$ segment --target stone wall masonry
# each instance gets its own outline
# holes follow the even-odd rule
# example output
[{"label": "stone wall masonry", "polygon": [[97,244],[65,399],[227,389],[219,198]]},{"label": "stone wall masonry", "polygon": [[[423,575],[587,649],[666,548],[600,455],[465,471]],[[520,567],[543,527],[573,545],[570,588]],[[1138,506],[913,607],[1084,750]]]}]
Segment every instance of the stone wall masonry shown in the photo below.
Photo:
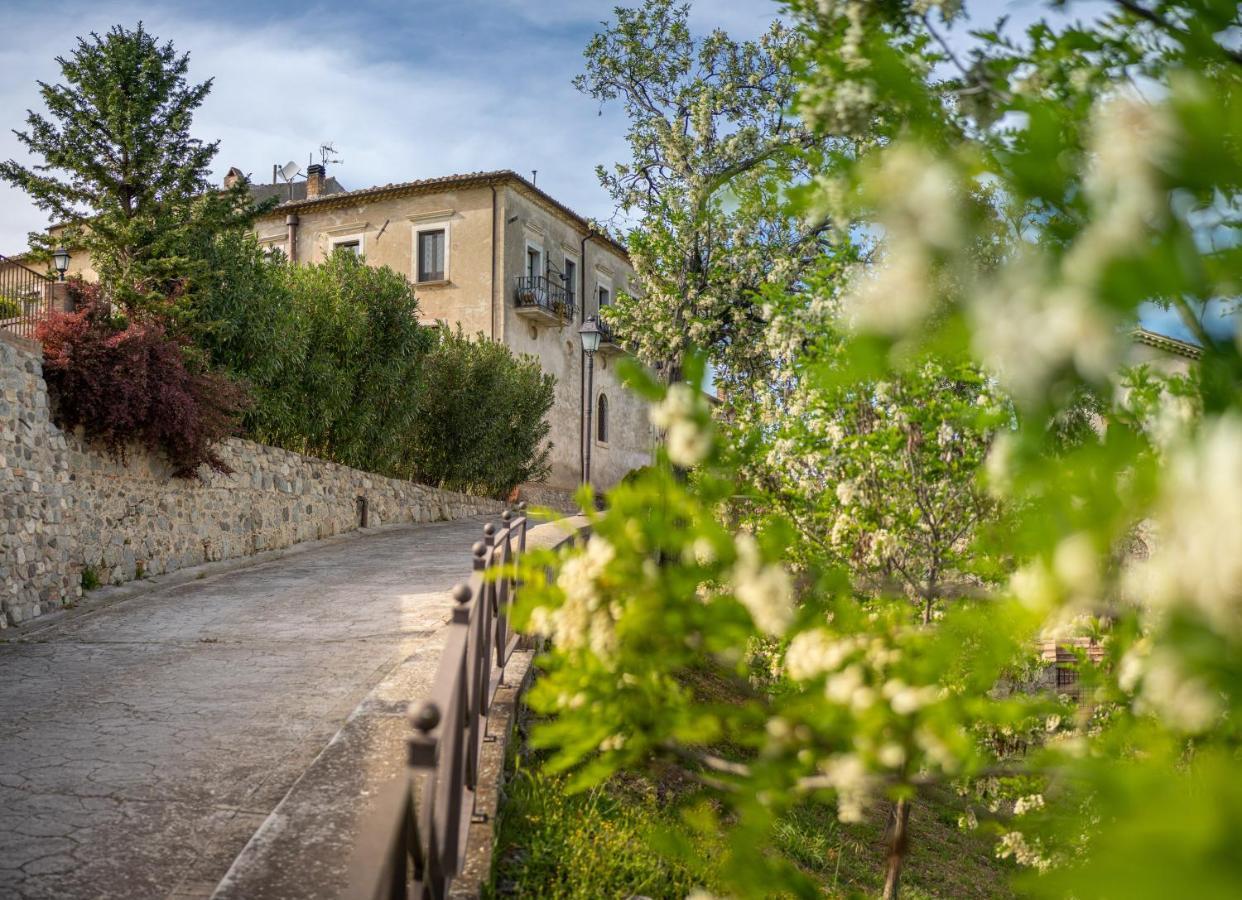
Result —
[{"label": "stone wall masonry", "polygon": [[365,499],[367,526],[454,519],[502,511],[502,503],[376,475],[240,439],[227,440],[219,450],[232,475],[202,469],[197,479],[173,479],[170,467],[161,457],[136,449],[122,462],[88,445],[79,435],[65,434],[51,422],[39,354],[0,335],[0,629],[38,616],[79,599],[84,570],[91,570],[100,583],[119,583],[212,561],[240,557],[354,530],[361,526],[360,497]]}]

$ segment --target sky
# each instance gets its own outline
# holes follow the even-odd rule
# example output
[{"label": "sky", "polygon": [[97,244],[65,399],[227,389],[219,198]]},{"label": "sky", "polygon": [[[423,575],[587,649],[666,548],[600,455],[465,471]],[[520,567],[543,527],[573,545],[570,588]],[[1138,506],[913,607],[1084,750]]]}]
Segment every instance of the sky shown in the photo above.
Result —
[{"label": "sky", "polygon": [[[302,168],[321,143],[333,142],[342,161],[328,170],[348,188],[489,169],[512,169],[528,176],[536,169],[538,185],[583,215],[607,220],[614,212],[595,175],[595,166],[625,159],[625,122],[617,106],[603,106],[572,88],[571,80],[582,68],[582,49],[619,0],[509,0],[294,2],[286,0],[138,3],[129,0],[6,0],[0,49],[0,158],[29,161],[10,129],[23,127],[27,108],[41,109],[36,80],[59,80],[55,56],[71,53],[77,35],[143,20],[148,30],[191,54],[190,76],[196,81],[214,77],[214,88],[194,120],[196,136],[221,142],[212,177],[217,182],[235,165],[258,181],[270,181],[272,165],[296,160]],[[694,0],[691,25],[700,32],[719,26],[739,37],[756,37],[780,11],[774,0]],[[0,184],[0,255],[22,252],[29,231],[44,227],[48,220],[21,192]],[[1040,0],[968,0],[967,8],[976,23],[1008,14],[1016,27],[1048,12]],[[1088,17],[1101,7],[1099,0],[1081,0],[1070,8],[1075,16]]]}]

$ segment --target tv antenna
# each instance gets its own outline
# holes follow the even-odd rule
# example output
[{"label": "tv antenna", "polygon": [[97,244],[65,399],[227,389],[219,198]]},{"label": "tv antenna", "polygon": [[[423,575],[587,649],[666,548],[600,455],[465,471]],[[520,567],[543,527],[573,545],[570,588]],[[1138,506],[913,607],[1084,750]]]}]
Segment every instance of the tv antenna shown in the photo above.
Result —
[{"label": "tv antenna", "polygon": [[336,156],[337,151],[332,142],[327,142],[320,145],[319,150],[322,165],[326,168],[329,163],[336,164],[343,164],[343,160]]}]

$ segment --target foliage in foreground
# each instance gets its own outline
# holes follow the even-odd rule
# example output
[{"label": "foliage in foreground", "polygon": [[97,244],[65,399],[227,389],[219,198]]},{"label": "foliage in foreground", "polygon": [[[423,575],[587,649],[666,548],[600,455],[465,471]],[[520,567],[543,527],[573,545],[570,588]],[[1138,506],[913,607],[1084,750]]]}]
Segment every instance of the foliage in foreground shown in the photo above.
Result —
[{"label": "foliage in foreground", "polygon": [[[658,900],[682,900],[704,885],[719,896],[730,896],[730,886],[716,873],[716,861],[724,848],[719,833],[705,833],[685,821],[699,798],[696,784],[682,765],[669,765],[653,775],[621,774],[579,793],[567,790],[568,775],[549,773],[542,754],[519,751],[509,764],[489,894],[494,898],[514,896],[584,900],[646,896]],[[886,810],[875,809],[860,823],[841,823],[830,805],[807,803],[793,808],[776,823],[772,852],[796,866],[830,898],[878,894],[885,847]],[[996,898],[1010,896],[1005,883],[1013,865],[993,857],[987,837],[957,827],[967,803],[953,791],[934,791],[911,818],[912,843],[908,895],[917,898]]]},{"label": "foliage in foreground", "polygon": [[134,444],[165,455],[179,477],[190,477],[204,463],[220,471],[229,471],[212,449],[217,442],[234,433],[246,401],[244,392],[224,376],[206,369],[181,341],[171,337],[161,325],[146,322],[117,320],[109,306],[99,301],[97,286],[74,285],[78,308],[74,313],[55,315],[39,323],[37,337],[43,342],[44,371],[58,424],[67,429],[82,428],[87,439],[98,443],[123,460],[127,445]]},{"label": "foliage in foreground", "polygon": [[[960,3],[790,3],[803,38],[799,114],[815,132],[849,138],[847,150],[822,156],[815,179],[789,187],[810,215],[830,215],[840,246],[788,298],[764,308],[774,371],[799,354],[813,365],[785,370],[803,388],[875,400],[877,384],[904,385],[931,359],[945,371],[971,370],[1006,400],[954,482],[975,478],[998,508],[958,559],[988,576],[977,585],[956,584],[938,619],[918,621],[901,586],[875,579],[873,560],[788,544],[815,508],[812,476],[791,508],[766,484],[738,488],[784,417],[817,416],[821,479],[841,478],[840,465],[877,456],[857,439],[892,440],[896,433],[836,420],[837,402],[808,409],[779,404],[754,436],[718,441],[694,377],[665,389],[638,377],[666,439],[659,466],[614,490],[586,545],[555,557],[532,554],[516,621],[553,640],[530,702],[553,718],[531,736],[580,790],[621,773],[688,759],[713,799],[691,819],[727,843],[715,866],[729,896],[815,895],[822,889],[776,852],[781,818],[807,803],[833,809],[845,821],[891,804],[884,896],[897,897],[914,856],[908,824],[936,790],[953,787],[971,798],[962,825],[994,839],[996,854],[1024,868],[1014,886],[1033,897],[1231,896],[1242,881],[1237,772],[1242,689],[1242,344],[1203,322],[1210,304],[1236,310],[1242,61],[1231,38],[1242,25],[1236,4],[1203,0],[1119,5],[1097,24],[1032,27],[1021,43],[985,30],[963,62],[939,31],[958,23]],[[1150,303],[1174,311],[1203,347],[1195,372],[1183,378],[1127,368],[1127,330]],[[1084,705],[1023,689],[1038,642],[1094,641],[1103,659],[1077,665]],[[746,699],[722,704],[688,689],[689,673],[708,669]],[[868,552],[877,524],[846,512],[846,549]],[[839,357],[825,361],[814,344],[828,331],[845,336]],[[851,490],[819,509],[839,522]],[[906,440],[933,433],[902,427]],[[796,472],[776,490],[798,489]]]}]

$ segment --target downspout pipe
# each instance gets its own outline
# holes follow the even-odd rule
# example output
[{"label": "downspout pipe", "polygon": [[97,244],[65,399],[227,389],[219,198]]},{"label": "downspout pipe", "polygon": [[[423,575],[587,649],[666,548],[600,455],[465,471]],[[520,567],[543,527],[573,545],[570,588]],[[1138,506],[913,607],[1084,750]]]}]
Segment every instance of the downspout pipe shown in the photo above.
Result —
[{"label": "downspout pipe", "polygon": [[[589,437],[586,432],[585,418],[587,414],[587,403],[590,402],[586,395],[586,382],[585,371],[587,367],[586,355],[579,340],[580,355],[580,483],[586,483],[586,465],[587,441]],[[587,265],[585,250],[586,244],[595,234],[589,231],[580,241],[579,268],[580,289],[579,294],[579,322],[585,322],[586,291],[585,293]]]},{"label": "downspout pipe", "polygon": [[497,195],[495,183],[489,185],[492,197],[491,240],[491,296],[490,300],[491,316],[491,340],[496,341],[497,325],[497,306],[503,307],[503,293],[498,305],[495,291],[497,260],[496,244],[497,230]]},{"label": "downspout pipe", "polygon": [[289,213],[286,217],[287,239],[289,250],[289,259],[290,263],[297,263],[297,231],[299,223],[299,216],[295,213]]}]

